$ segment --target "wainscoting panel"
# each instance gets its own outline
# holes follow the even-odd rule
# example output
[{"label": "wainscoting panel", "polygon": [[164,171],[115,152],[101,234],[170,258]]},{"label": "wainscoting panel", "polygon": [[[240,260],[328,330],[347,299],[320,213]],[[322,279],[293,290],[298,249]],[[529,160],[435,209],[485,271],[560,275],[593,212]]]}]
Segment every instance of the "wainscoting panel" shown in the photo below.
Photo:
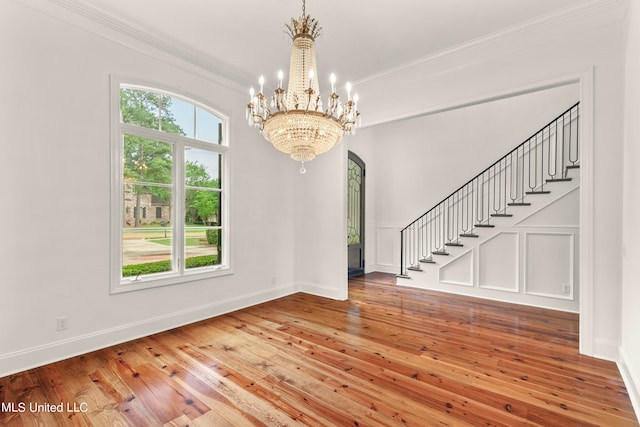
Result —
[{"label": "wainscoting panel", "polygon": [[395,227],[377,227],[376,263],[381,266],[390,267],[395,267],[395,251],[396,243],[395,243],[397,231]]},{"label": "wainscoting panel", "polygon": [[481,243],[478,247],[478,286],[481,288],[512,292],[519,292],[519,233],[515,232],[502,232]]},{"label": "wainscoting panel", "polygon": [[439,279],[441,283],[468,286],[474,286],[473,281],[473,251],[470,250],[444,265],[439,270]]},{"label": "wainscoting panel", "polygon": [[574,277],[574,237],[573,233],[525,232],[525,294],[567,299],[573,299]]},{"label": "wainscoting panel", "polygon": [[554,202],[535,211],[518,222],[514,225],[521,227],[560,228],[576,228],[580,227],[579,210],[580,196],[579,187],[572,190],[559,198]]}]

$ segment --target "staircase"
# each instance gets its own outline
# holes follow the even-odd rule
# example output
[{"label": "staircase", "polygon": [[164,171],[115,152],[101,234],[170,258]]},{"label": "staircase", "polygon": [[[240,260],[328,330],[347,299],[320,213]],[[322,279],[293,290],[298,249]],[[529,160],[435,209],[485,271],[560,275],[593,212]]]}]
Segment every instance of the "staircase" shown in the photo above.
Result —
[{"label": "staircase", "polygon": [[513,226],[527,216],[575,190],[579,185],[579,103],[576,103],[518,146],[481,172],[401,230],[400,272],[397,276],[399,284],[408,284],[412,280],[431,282],[439,280],[438,273],[440,267],[463,255],[494,236],[501,230]]}]

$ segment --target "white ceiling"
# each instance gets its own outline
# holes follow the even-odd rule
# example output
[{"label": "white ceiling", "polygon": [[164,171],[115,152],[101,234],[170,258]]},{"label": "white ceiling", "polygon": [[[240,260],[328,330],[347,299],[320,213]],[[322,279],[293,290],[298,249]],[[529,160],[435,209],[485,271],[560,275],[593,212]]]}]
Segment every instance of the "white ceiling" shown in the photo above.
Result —
[{"label": "white ceiling", "polygon": [[[602,0],[398,0],[394,1],[368,0],[307,0],[306,11],[323,26],[323,34],[316,42],[319,76],[335,73],[341,81],[358,80],[468,42],[558,14],[572,13],[576,10]],[[242,84],[255,81],[261,73],[268,79],[274,79],[278,69],[287,70],[290,41],[284,30],[284,23],[301,14],[302,0],[173,0],[86,0],[82,4],[108,17],[112,27],[131,28],[153,39],[161,46],[167,46],[203,59],[203,63],[217,64],[216,68],[223,76]]]}]

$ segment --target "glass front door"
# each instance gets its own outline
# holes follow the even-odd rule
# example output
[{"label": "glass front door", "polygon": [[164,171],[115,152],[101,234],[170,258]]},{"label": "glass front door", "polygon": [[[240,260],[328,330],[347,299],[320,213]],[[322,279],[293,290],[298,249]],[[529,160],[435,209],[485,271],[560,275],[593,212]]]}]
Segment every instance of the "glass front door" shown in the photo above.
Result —
[{"label": "glass front door", "polygon": [[365,170],[364,163],[358,156],[349,151],[348,170],[348,216],[347,220],[348,232],[347,238],[348,242],[348,269],[349,277],[353,277],[364,273],[364,204]]}]

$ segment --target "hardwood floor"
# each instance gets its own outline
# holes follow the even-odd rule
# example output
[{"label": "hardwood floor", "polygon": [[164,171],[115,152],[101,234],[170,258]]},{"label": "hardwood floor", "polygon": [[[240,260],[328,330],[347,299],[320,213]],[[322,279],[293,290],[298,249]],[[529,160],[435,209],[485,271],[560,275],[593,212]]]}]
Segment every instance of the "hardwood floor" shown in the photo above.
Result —
[{"label": "hardwood floor", "polygon": [[350,301],[340,302],[303,294],[295,295],[0,379],[1,426],[43,426],[252,426],[261,425],[380,426],[394,425],[425,426],[447,425],[638,426],[628,395],[614,363],[578,355],[578,315],[398,287],[393,276],[377,273],[350,280]]}]

